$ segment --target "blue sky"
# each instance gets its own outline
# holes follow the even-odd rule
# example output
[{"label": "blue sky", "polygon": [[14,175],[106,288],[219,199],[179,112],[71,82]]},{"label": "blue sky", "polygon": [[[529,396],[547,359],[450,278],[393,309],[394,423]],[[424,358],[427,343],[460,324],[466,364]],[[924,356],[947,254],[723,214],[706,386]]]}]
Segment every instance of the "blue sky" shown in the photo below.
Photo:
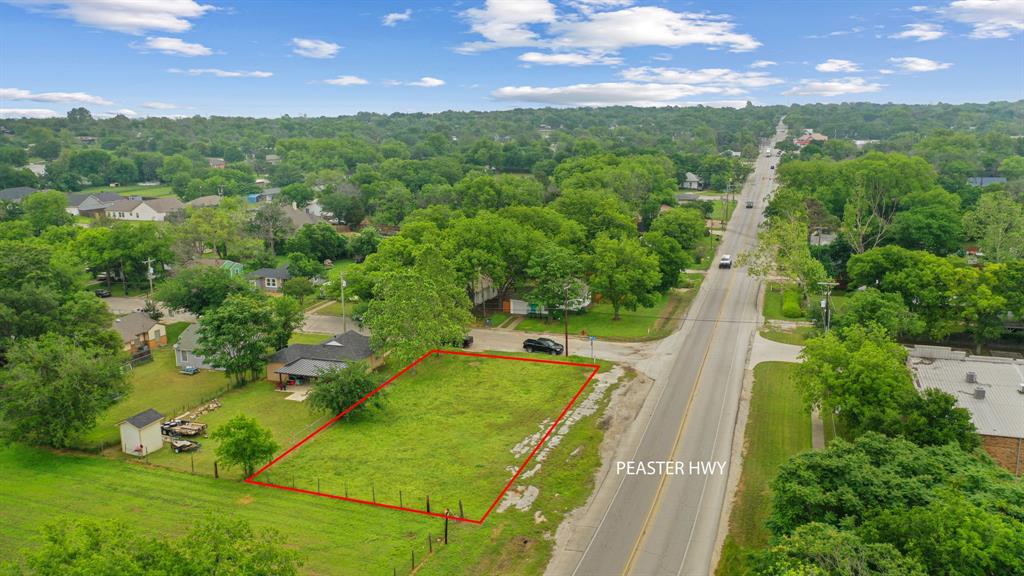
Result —
[{"label": "blue sky", "polygon": [[343,115],[361,111],[388,112],[504,109],[523,106],[662,105],[867,101],[921,103],[1024,99],[1024,0],[949,0],[942,2],[817,1],[783,2],[663,2],[648,0],[477,0],[461,2],[385,1],[224,2],[217,0],[93,0],[78,2],[16,0],[0,4],[0,115],[51,117],[81,104],[97,114],[156,115]]}]

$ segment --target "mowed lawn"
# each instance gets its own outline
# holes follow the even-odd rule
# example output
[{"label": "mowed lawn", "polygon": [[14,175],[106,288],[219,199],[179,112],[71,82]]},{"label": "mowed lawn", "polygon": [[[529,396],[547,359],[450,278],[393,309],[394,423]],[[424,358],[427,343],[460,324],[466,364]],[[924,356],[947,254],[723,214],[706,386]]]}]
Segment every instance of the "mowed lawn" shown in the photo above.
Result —
[{"label": "mowed lawn", "polygon": [[793,455],[811,449],[811,431],[810,414],[804,410],[800,393],[794,379],[797,364],[782,362],[763,362],[755,367],[751,404],[745,432],[745,450],[739,487],[730,517],[730,528],[716,574],[720,576],[732,576],[747,573],[743,551],[765,547],[769,543],[770,533],[765,525],[771,506],[771,484],[777,473],[778,467]]},{"label": "mowed lawn", "polygon": [[304,573],[322,575],[391,574],[394,567],[408,567],[411,550],[425,556],[427,533],[439,534],[442,527],[439,520],[364,506],[334,504],[317,498],[303,498],[283,491],[267,489],[232,480],[195,476],[150,466],[95,457],[63,455],[15,446],[0,448],[0,509],[3,513],[0,543],[0,555],[6,560],[16,559],[18,551],[37,542],[42,527],[63,517],[107,519],[123,522],[141,534],[170,538],[186,533],[191,523],[209,514],[249,520],[254,527],[278,529],[285,544],[297,550],[305,560]]},{"label": "mowed lawn", "polygon": [[154,351],[153,361],[133,368],[130,377],[132,388],[129,394],[101,415],[92,431],[75,443],[74,447],[93,451],[102,445],[119,445],[118,423],[138,413],[150,408],[156,409],[170,419],[201,403],[214,398],[230,388],[231,382],[220,371],[204,370],[193,376],[180,374],[174,360],[174,350],[170,344]]},{"label": "mowed lawn", "polygon": [[[620,309],[620,319],[614,320],[614,310],[610,303],[604,302],[594,304],[583,313],[569,313],[569,333],[575,335],[591,335],[599,338],[620,341],[651,340],[667,336],[671,332],[679,318],[683,315],[697,293],[701,278],[691,281],[696,285],[685,291],[675,290],[660,296],[653,307],[639,307],[632,311],[624,308]],[[515,327],[520,331],[561,333],[563,329],[562,321],[553,319],[547,323],[543,317],[527,317]]]},{"label": "mowed lawn", "polygon": [[[592,373],[590,368],[513,360],[494,359],[444,354],[430,357],[385,388],[385,406],[334,424],[261,475],[258,480],[316,491],[318,482],[323,492],[406,507],[425,508],[427,496],[431,497],[431,511],[458,510],[461,499],[467,517],[480,518],[545,431]],[[519,444],[523,449],[516,454],[511,450]]]},{"label": "mowed lawn", "polygon": [[112,192],[124,196],[136,195],[149,198],[160,197],[174,196],[174,193],[170,185],[149,186],[130,185],[116,187],[102,186],[93,187],[84,189],[81,193],[87,194],[94,193]]}]

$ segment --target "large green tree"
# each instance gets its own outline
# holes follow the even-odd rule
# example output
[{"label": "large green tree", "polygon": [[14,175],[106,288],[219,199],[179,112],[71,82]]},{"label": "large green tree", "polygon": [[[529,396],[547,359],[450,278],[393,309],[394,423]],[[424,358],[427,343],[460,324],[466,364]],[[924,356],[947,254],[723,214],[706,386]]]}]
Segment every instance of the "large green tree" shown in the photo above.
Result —
[{"label": "large green tree", "polygon": [[621,309],[635,310],[639,306],[653,306],[658,295],[658,289],[661,279],[658,257],[635,238],[617,238],[601,236],[594,240],[594,254],[588,261],[589,282],[592,289],[598,293],[612,305],[614,311],[613,320],[619,320]]},{"label": "large green tree", "polygon": [[[307,399],[311,409],[334,416],[352,407],[360,400],[377,388],[379,382],[373,376],[365,362],[350,362],[343,368],[326,370],[319,374]],[[386,395],[385,388],[352,409],[345,417],[384,406]]]},{"label": "large green tree", "polygon": [[69,338],[51,333],[39,337],[17,339],[7,354],[7,364],[0,372],[0,430],[8,439],[57,447],[66,447],[95,425],[97,417],[131,389],[124,366],[125,359],[119,350],[79,344]]},{"label": "large green tree", "polygon": [[1006,262],[1024,257],[1024,205],[1016,201],[1004,192],[990,192],[982,195],[976,209],[965,214],[964,223],[969,236],[977,240],[987,260],[994,262]]},{"label": "large green tree", "polygon": [[210,436],[219,442],[216,451],[217,459],[229,467],[239,466],[243,470],[245,477],[251,476],[261,464],[268,462],[279,447],[269,429],[261,427],[256,419],[243,414],[238,414],[213,431]]},{"label": "large green tree", "polygon": [[240,276],[232,275],[228,270],[203,265],[184,269],[173,277],[163,282],[155,292],[156,299],[163,302],[169,309],[184,310],[196,315],[200,315],[220,305],[232,294],[249,293],[253,291],[252,286]]},{"label": "large green tree", "polygon": [[257,378],[267,364],[266,356],[274,341],[275,315],[273,306],[266,296],[241,292],[228,295],[220,305],[207,311],[203,316],[196,354],[206,359],[212,366],[222,369],[239,384]]}]

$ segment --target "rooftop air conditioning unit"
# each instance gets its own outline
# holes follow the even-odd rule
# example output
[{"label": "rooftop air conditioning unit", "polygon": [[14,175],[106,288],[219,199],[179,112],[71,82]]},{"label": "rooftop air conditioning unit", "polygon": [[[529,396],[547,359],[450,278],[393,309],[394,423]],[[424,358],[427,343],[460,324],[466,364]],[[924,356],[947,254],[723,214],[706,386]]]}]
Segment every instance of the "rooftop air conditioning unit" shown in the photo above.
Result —
[{"label": "rooftop air conditioning unit", "polygon": [[966,374],[966,382],[969,383],[976,383],[977,381],[977,377],[976,372],[972,371],[968,371]]},{"label": "rooftop air conditioning unit", "polygon": [[974,398],[979,400],[984,399],[986,395],[986,391],[984,387],[978,386],[974,390]]}]

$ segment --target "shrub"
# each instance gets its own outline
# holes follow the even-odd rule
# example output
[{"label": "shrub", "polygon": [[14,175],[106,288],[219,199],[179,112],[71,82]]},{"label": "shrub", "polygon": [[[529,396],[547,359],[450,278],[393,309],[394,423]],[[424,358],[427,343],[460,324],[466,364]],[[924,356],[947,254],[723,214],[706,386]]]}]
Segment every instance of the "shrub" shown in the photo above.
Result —
[{"label": "shrub", "polygon": [[800,318],[804,316],[800,301],[800,295],[798,291],[794,289],[786,289],[783,294],[782,314],[787,318]]}]

